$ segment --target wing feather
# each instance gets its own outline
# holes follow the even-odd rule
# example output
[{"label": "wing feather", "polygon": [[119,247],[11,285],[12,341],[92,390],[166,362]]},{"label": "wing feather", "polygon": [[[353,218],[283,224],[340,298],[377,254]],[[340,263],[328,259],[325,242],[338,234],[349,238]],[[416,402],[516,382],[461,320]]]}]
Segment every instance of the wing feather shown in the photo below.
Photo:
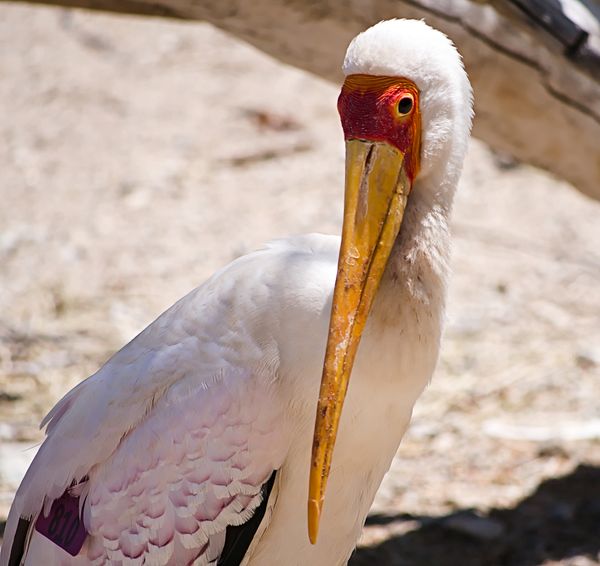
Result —
[{"label": "wing feather", "polygon": [[[202,386],[192,390],[186,380],[174,385],[156,405],[146,420],[126,437],[108,461],[90,474],[89,509],[89,529],[93,536],[104,540],[102,557],[116,563],[138,555],[141,549],[144,556],[165,564],[177,557],[177,563],[190,558],[187,553],[176,549],[205,549],[206,557],[220,555],[227,527],[247,522],[263,499],[262,486],[281,465],[284,453],[281,437],[281,415],[265,408],[278,406],[271,386],[260,387],[249,376],[228,374],[212,381],[209,387]],[[98,560],[100,556],[93,554],[90,559]]]},{"label": "wing feather", "polygon": [[[277,381],[278,353],[272,331],[247,322],[267,320],[274,305],[269,296],[272,288],[261,281],[266,251],[253,254],[235,262],[174,305],[95,373],[64,396],[43,420],[48,432],[16,495],[5,530],[5,540],[0,556],[0,565],[6,566],[20,517],[35,518],[42,510],[47,513],[53,501],[75,485],[81,496],[83,516],[89,535],[82,550],[93,563],[143,560],[155,564],[167,564],[179,555],[204,563],[201,555],[216,557],[224,543],[226,526],[245,523],[262,501],[261,486],[281,464],[285,456],[282,406]],[[29,546],[47,549],[30,530]],[[261,266],[252,265],[259,258]]]},{"label": "wing feather", "polygon": [[[283,324],[294,315],[321,318],[335,268],[339,239],[313,235],[273,243],[265,249],[234,261],[172,307],[122,349],[97,372],[65,395],[43,420],[47,435],[19,488],[9,514],[0,555],[0,566],[7,565],[21,518],[31,519],[25,547],[26,563],[64,564],[65,553],[31,528],[40,512],[49,512],[52,502],[69,489],[78,493],[84,522],[90,534],[77,558],[67,560],[72,565],[119,561],[124,564],[215,563],[227,541],[227,527],[247,523],[264,499],[263,486],[284,461],[290,437],[285,416],[281,413],[292,401],[279,389],[280,332],[296,333]],[[293,349],[293,339],[286,342]]]}]

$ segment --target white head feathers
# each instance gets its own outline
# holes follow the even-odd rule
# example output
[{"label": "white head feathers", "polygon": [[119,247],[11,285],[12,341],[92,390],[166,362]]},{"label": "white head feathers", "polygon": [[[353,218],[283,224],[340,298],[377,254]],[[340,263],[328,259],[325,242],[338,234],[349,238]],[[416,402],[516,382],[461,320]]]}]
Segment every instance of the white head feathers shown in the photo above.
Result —
[{"label": "white head feathers", "polygon": [[344,75],[365,74],[403,77],[412,80],[420,90],[420,107],[422,119],[422,146],[420,179],[432,174],[442,173],[451,184],[455,185],[460,174],[470,132],[472,117],[472,90],[459,53],[449,39],[442,33],[432,28],[422,21],[416,20],[395,19],[380,22],[354,38],[348,47],[343,65]]}]

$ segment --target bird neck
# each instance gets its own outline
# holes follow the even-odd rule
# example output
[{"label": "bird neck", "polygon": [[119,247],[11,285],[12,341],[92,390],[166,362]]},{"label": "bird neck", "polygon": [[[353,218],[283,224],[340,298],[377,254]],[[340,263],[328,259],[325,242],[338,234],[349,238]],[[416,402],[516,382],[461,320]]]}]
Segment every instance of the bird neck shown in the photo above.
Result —
[{"label": "bird neck", "polygon": [[394,245],[382,283],[382,296],[388,299],[384,308],[389,308],[391,303],[400,304],[407,293],[414,304],[430,305],[435,304],[443,305],[449,270],[450,242],[449,220],[456,181],[453,177],[432,174],[423,179],[416,180],[407,204],[401,229]]}]

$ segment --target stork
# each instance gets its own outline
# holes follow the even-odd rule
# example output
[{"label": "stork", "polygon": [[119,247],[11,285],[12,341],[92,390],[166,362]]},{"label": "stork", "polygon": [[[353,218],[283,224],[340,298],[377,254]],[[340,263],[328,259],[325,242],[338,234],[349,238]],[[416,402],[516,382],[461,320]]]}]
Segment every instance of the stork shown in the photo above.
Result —
[{"label": "stork", "polygon": [[295,566],[333,566],[347,564],[374,497],[408,425],[414,403],[432,376],[439,349],[449,261],[449,216],[468,141],[472,115],[471,88],[460,57],[449,38],[420,21],[390,19],[373,26],[352,40],[342,65],[346,77],[337,103],[346,144],[345,201],[342,238],[314,234],[277,241],[232,262],[165,312],[91,376],[67,393],[43,420],[47,435],[17,492],[8,519],[0,565],[113,564]]}]

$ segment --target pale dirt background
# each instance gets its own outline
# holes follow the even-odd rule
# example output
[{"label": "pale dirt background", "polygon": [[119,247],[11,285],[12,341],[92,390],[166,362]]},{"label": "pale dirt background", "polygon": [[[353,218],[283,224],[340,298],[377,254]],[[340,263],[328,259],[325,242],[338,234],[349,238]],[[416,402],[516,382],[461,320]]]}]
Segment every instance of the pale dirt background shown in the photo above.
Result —
[{"label": "pale dirt background", "polygon": [[[124,18],[2,4],[0,15],[0,532],[15,490],[41,437],[36,424],[65,391],[97,368],[114,351],[172,303],[224,263],[274,237],[310,231],[337,232],[341,226],[343,146],[335,108],[337,87],[281,64],[205,25]],[[600,564],[600,206],[554,178],[491,153],[474,140],[467,162],[454,216],[454,270],[442,356],[434,381],[419,403],[411,429],[378,496],[353,565],[515,566]]]}]

